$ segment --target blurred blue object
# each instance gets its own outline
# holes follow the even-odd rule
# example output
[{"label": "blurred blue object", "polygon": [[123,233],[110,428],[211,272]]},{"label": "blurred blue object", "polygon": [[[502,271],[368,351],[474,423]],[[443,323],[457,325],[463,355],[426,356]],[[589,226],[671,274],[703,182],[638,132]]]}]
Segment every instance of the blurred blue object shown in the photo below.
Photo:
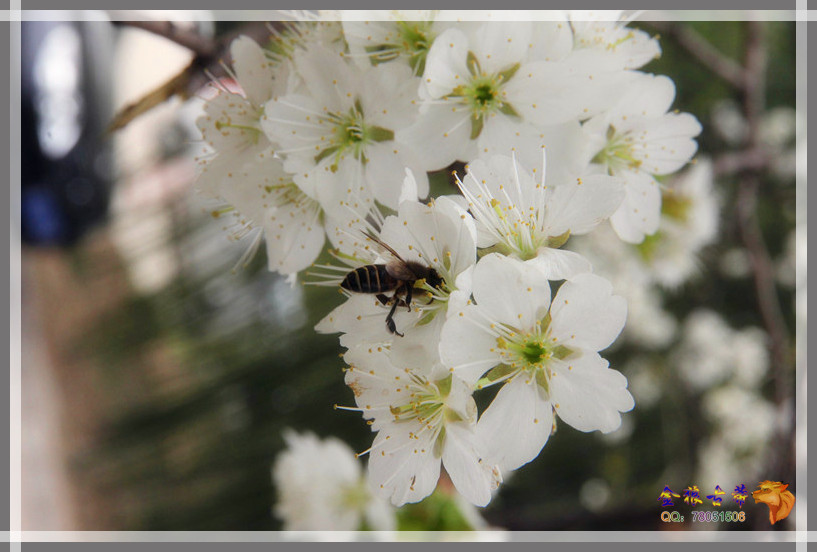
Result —
[{"label": "blurred blue object", "polygon": [[21,224],[23,242],[32,245],[71,245],[93,226],[103,220],[107,212],[112,178],[109,170],[110,147],[105,137],[105,127],[110,117],[111,90],[110,71],[114,40],[109,22],[52,21],[27,21],[22,24],[21,124],[22,156]]}]

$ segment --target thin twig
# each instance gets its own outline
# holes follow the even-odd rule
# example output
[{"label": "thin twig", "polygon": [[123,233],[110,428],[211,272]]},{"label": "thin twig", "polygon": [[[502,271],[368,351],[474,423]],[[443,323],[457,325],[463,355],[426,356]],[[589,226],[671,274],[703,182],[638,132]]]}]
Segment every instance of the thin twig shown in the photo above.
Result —
[{"label": "thin twig", "polygon": [[670,36],[682,47],[718,76],[737,89],[742,89],[745,81],[744,69],[736,62],[719,51],[702,36],[687,25],[680,25],[674,22],[652,21],[645,23],[651,26],[663,34]]}]

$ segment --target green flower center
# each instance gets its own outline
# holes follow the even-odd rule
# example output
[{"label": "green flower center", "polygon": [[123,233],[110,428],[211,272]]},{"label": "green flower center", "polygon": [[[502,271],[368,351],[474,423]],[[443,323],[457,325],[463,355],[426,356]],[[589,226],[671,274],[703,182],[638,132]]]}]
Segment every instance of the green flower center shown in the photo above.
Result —
[{"label": "green flower center", "polygon": [[521,346],[519,353],[521,357],[531,365],[539,365],[544,359],[550,355],[550,352],[542,343],[533,341],[535,342],[528,342]]},{"label": "green flower center", "polygon": [[445,406],[445,400],[451,390],[451,376],[435,382],[429,382],[410,372],[409,377],[413,383],[409,386],[409,396],[411,400],[403,405],[390,407],[390,410],[396,421],[403,421],[416,420],[425,424],[432,424],[443,411]]},{"label": "green flower center", "polygon": [[603,149],[598,152],[591,161],[595,163],[607,165],[611,173],[623,169],[637,169],[642,165],[642,160],[635,158],[633,154],[633,147],[632,138],[626,134],[619,134],[613,125],[610,125],[606,134],[607,142]]},{"label": "green flower center", "polygon": [[420,75],[424,72],[426,59],[429,49],[435,38],[431,31],[432,22],[416,21],[400,21],[396,23],[397,37],[394,43],[387,43],[366,47],[365,51],[369,54],[373,64],[377,64],[394,60],[401,55],[406,56],[415,75]]},{"label": "green flower center", "polygon": [[315,162],[319,163],[327,157],[334,156],[334,161],[330,167],[333,173],[337,170],[337,164],[343,155],[349,154],[363,163],[368,161],[365,155],[365,147],[372,142],[382,142],[394,140],[394,134],[392,130],[373,125],[366,124],[362,107],[360,101],[356,99],[353,107],[345,113],[330,113],[323,119],[333,126],[333,134],[328,146],[319,152],[315,157]]},{"label": "green flower center", "polygon": [[560,344],[549,335],[550,314],[548,313],[543,320],[538,321],[534,330],[524,334],[520,334],[513,330],[503,332],[506,336],[497,338],[497,347],[505,362],[491,370],[477,382],[477,389],[511,379],[517,375],[524,372],[535,378],[538,384],[547,391],[549,387],[549,380],[551,376],[550,364],[553,359],[562,360],[573,354],[572,350]]},{"label": "green flower center", "polygon": [[492,252],[499,252],[506,255],[514,254],[522,260],[529,260],[538,256],[540,248],[544,247],[553,248],[559,248],[566,243],[570,236],[570,229],[557,236],[550,236],[541,230],[538,219],[539,214],[536,210],[527,214],[529,219],[525,219],[525,214],[519,212],[518,208],[512,204],[504,205],[499,199],[491,198],[491,205],[505,239],[492,247],[485,249],[479,253],[483,256]]},{"label": "green flower center", "polygon": [[467,57],[467,65],[471,78],[468,83],[457,87],[447,97],[461,98],[461,102],[469,107],[471,114],[471,139],[476,139],[480,134],[484,125],[485,117],[498,112],[514,118],[521,118],[513,106],[504,99],[503,87],[514,75],[520,67],[519,63],[513,64],[494,74],[489,74],[483,71],[475,54],[469,51]]}]

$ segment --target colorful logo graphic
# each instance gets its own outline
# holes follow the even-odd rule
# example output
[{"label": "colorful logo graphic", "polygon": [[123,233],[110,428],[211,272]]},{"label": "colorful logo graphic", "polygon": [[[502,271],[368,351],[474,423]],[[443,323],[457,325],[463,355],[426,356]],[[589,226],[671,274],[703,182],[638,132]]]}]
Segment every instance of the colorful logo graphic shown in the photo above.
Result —
[{"label": "colorful logo graphic", "polygon": [[758,483],[758,490],[753,491],[752,496],[756,503],[765,503],[769,508],[769,517],[771,524],[786,518],[791,511],[795,502],[795,497],[791,492],[787,490],[788,484],[783,484],[780,482],[774,482],[766,480]]},{"label": "colorful logo graphic", "polygon": [[[769,520],[773,524],[789,516],[795,501],[794,494],[787,490],[788,484],[766,480],[758,483],[758,489],[750,493],[756,504],[763,503],[769,507]],[[707,494],[706,499],[717,509],[713,511],[692,511],[692,522],[716,522],[745,521],[746,513],[742,511],[722,511],[723,497],[727,493],[717,484],[713,494]],[[674,498],[683,498],[684,504],[695,507],[704,504],[701,492],[697,485],[692,485],[683,490],[681,494],[676,493],[667,485],[659,495],[658,500],[662,508],[669,508],[674,506]],[[731,493],[734,503],[740,510],[749,498],[749,492],[744,484],[738,484]],[[661,515],[662,522],[684,522],[685,518],[678,512],[664,510]]]}]

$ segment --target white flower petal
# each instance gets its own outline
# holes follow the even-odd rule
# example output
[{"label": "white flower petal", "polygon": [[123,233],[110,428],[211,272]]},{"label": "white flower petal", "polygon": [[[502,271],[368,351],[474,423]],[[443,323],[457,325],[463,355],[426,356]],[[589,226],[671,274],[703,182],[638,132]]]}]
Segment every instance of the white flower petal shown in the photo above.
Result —
[{"label": "white flower petal", "polygon": [[619,208],[625,194],[622,180],[617,178],[603,175],[590,175],[575,181],[557,185],[547,205],[547,211],[544,225],[548,235],[559,236],[569,230],[573,234],[585,234],[609,217]]},{"label": "white flower petal", "polygon": [[310,266],[322,251],[325,240],[324,228],[320,221],[320,211],[316,209],[303,209],[296,205],[287,205],[277,210],[276,215],[285,222],[271,221],[268,217],[265,223],[265,233],[269,270],[285,274],[296,273]]},{"label": "white flower petal", "polygon": [[[476,143],[470,139],[471,128],[469,111],[463,108],[454,108],[446,103],[429,105],[426,111],[421,113],[416,122],[408,128],[396,130],[396,140],[407,144],[422,155],[424,161],[430,170],[444,169],[454,161],[475,158]],[[427,147],[432,143],[435,147]]]},{"label": "white flower petal", "polygon": [[639,243],[643,241],[644,237],[657,231],[660,223],[661,199],[661,194],[659,186],[655,179],[646,172],[622,171],[619,176],[625,180],[625,197],[619,208],[610,218],[611,225],[621,239],[629,243]]},{"label": "white flower petal", "polygon": [[626,302],[621,296],[612,295],[612,286],[610,282],[599,276],[586,272],[577,276],[563,284],[555,296],[550,311],[552,321],[550,327],[551,336],[569,348],[599,351],[609,346],[620,333],[626,320],[627,312]]},{"label": "white flower petal", "polygon": [[457,422],[446,424],[445,442],[443,447],[442,460],[444,466],[458,492],[470,502],[478,506],[485,506],[490,502],[492,489],[496,486],[492,468],[487,462],[483,461],[477,442],[474,427],[468,424]]},{"label": "white flower petal", "polygon": [[[401,192],[400,179],[405,173],[406,164],[393,141],[383,143],[372,143],[367,146],[367,157],[368,161],[365,165],[365,173],[367,185],[377,200],[382,204],[393,209],[397,209]],[[422,181],[427,192],[428,187],[425,172],[418,172],[415,182]]]},{"label": "white flower petal", "polygon": [[470,49],[476,56],[484,73],[492,74],[504,70],[523,59],[528,49],[531,39],[532,24],[528,21],[490,21],[473,30],[469,44]]},{"label": "white flower petal", "polygon": [[524,262],[529,265],[536,268],[545,279],[550,280],[561,280],[574,278],[576,275],[588,272],[592,272],[592,266],[589,260],[577,253],[569,250],[544,247],[540,249],[536,257]]},{"label": "white flower petal", "polygon": [[518,328],[531,328],[542,316],[550,303],[550,285],[537,269],[518,260],[493,253],[482,258],[476,265],[473,275],[473,294],[478,306],[493,320]]},{"label": "white flower petal", "polygon": [[397,507],[404,504],[418,502],[430,494],[436,486],[440,471],[440,458],[434,456],[434,437],[429,431],[422,432],[423,425],[409,422],[404,424],[394,423],[390,424],[379,431],[374,441],[369,461],[369,476],[370,484],[375,493],[388,499]]},{"label": "white flower petal", "polygon": [[485,325],[485,321],[478,323],[480,316],[473,310],[479,308],[471,306],[461,310],[462,316],[458,313],[450,315],[443,327],[440,339],[440,356],[444,365],[453,368],[454,373],[464,381],[473,386],[486,371],[501,363],[502,359],[496,350],[497,346],[496,336],[481,327]]},{"label": "white flower petal", "polygon": [[533,379],[529,379],[525,374],[520,374],[502,387],[491,404],[481,416],[477,425],[477,434],[485,449],[485,461],[497,464],[503,471],[514,470],[536,458],[551,434],[553,419],[552,407],[542,388]]},{"label": "white flower petal", "polygon": [[639,137],[642,144],[640,148],[634,148],[633,155],[642,161],[641,169],[654,174],[668,174],[678,170],[688,163],[697,150],[697,142],[692,139],[701,132],[702,128],[697,119],[689,113],[669,113],[651,123],[649,127],[644,130]]},{"label": "white flower petal", "polygon": [[621,417],[619,413],[631,410],[635,404],[627,388],[627,379],[620,372],[608,368],[608,362],[595,353],[585,352],[580,356],[567,358],[562,361],[553,361],[551,367],[554,373],[549,382],[550,395],[557,415],[564,421],[578,430],[587,432],[597,430],[607,433],[617,429],[621,423]]},{"label": "white flower petal", "polygon": [[273,96],[275,76],[272,65],[266,57],[262,48],[253,40],[243,35],[231,42],[230,50],[233,60],[233,69],[240,84],[246,96],[254,106],[260,107]]},{"label": "white flower petal", "polygon": [[426,60],[426,64],[422,82],[423,89],[429,98],[440,98],[448,94],[455,88],[464,82],[469,73],[466,64],[466,59],[469,46],[468,39],[460,29],[449,28],[437,37],[429,50]]}]

